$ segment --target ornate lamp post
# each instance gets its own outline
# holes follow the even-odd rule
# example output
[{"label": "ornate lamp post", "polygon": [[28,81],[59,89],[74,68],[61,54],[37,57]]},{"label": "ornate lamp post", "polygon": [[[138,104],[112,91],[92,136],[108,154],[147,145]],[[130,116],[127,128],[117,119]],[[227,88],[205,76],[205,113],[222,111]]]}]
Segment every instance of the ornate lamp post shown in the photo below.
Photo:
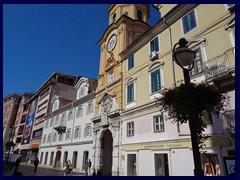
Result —
[{"label": "ornate lamp post", "polygon": [[[175,44],[173,50],[173,58],[174,60],[183,70],[185,84],[189,84],[190,83],[190,79],[189,72],[190,71],[193,69],[194,65],[195,52],[194,51],[189,49],[187,40],[185,38],[181,38],[178,43]],[[194,163],[195,168],[194,171],[194,175],[197,176],[204,176],[204,174],[201,165],[201,160],[199,150],[199,145],[198,140],[197,129],[196,125],[197,123],[192,120],[189,120],[189,125],[191,136],[192,147]]]}]

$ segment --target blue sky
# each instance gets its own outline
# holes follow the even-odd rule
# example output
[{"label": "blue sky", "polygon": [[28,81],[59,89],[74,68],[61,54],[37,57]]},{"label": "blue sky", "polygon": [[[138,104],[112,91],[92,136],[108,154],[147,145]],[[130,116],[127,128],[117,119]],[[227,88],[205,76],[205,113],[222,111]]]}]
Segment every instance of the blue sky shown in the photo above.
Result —
[{"label": "blue sky", "polygon": [[[36,92],[51,75],[55,72],[59,72],[72,75],[89,77],[97,79],[99,68],[100,52],[100,48],[97,43],[103,34],[108,25],[108,18],[107,9],[110,4],[50,4],[46,5],[42,4],[17,4],[4,4],[3,7],[3,97],[13,93]],[[157,10],[151,7],[151,12],[149,22],[150,26],[154,24],[159,20],[159,14]]]}]

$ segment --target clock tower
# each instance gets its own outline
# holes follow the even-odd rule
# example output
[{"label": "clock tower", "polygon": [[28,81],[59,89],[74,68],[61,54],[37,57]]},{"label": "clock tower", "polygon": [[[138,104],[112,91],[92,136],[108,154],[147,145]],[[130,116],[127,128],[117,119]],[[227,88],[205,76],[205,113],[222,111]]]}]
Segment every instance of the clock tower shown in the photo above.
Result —
[{"label": "clock tower", "polygon": [[123,91],[122,76],[122,60],[119,55],[123,51],[128,48],[129,45],[135,41],[146,31],[151,27],[146,23],[150,15],[149,5],[143,4],[113,4],[108,7],[109,20],[109,24],[98,43],[101,49],[99,73],[98,78],[98,85],[96,91],[95,90],[96,95],[95,114],[92,120],[94,124],[94,140],[93,169],[94,171],[103,175],[120,175],[121,163],[120,135],[121,133],[120,122],[121,120],[120,115],[122,107]]}]

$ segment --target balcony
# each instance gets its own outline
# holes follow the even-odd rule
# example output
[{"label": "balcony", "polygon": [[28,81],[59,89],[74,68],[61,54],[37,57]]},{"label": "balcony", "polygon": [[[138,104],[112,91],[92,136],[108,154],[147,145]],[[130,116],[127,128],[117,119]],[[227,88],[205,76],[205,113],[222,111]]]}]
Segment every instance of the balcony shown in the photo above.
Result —
[{"label": "balcony", "polygon": [[53,128],[59,133],[57,134],[61,134],[66,132],[66,121],[55,121]]},{"label": "balcony", "polygon": [[235,48],[231,48],[231,49],[226,50],[223,54],[218,56],[214,58],[209,60],[203,64],[203,67],[205,72],[206,80],[209,84],[214,85],[223,92],[235,88]]}]

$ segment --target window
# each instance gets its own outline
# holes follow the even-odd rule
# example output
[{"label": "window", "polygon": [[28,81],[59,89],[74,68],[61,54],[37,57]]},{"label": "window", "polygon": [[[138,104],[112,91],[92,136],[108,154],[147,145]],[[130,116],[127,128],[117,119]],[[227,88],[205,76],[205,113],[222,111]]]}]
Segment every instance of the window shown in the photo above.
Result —
[{"label": "window", "polygon": [[88,114],[89,114],[93,112],[93,102],[89,103],[88,102],[87,113]]},{"label": "window", "polygon": [[161,88],[160,73],[160,69],[158,69],[154,71],[151,73],[151,93],[153,93],[160,90]]},{"label": "window", "polygon": [[127,136],[133,136],[134,134],[134,122],[131,122],[127,123]]},{"label": "window", "polygon": [[163,132],[164,130],[164,121],[162,113],[161,115],[155,116],[154,115],[153,120],[154,132]]},{"label": "window", "polygon": [[61,124],[65,124],[66,120],[66,115],[64,113],[61,118]]},{"label": "window", "polygon": [[45,128],[48,128],[48,122],[50,121],[46,121],[45,124]]},{"label": "window", "polygon": [[69,140],[70,138],[71,130],[69,128],[66,133],[66,140]]},{"label": "window", "polygon": [[33,134],[32,138],[40,138],[42,134],[42,129],[38,130],[37,130],[33,132]]},{"label": "window", "polygon": [[203,111],[203,115],[202,118],[204,122],[206,125],[213,124],[212,116],[210,111],[205,111],[207,110]]},{"label": "window", "polygon": [[128,70],[132,69],[134,66],[134,55],[131,55],[128,59]]},{"label": "window", "polygon": [[75,139],[80,137],[80,128],[76,128],[75,130],[74,137]]},{"label": "window", "polygon": [[58,109],[59,105],[59,101],[57,100],[56,100],[53,105],[52,108],[52,112]]},{"label": "window", "polygon": [[130,83],[132,84],[127,85],[127,103],[129,103],[134,101],[134,83]]},{"label": "window", "polygon": [[76,118],[77,117],[78,119],[81,115],[82,117],[83,110],[82,106],[79,106],[77,110]]},{"label": "window", "polygon": [[58,115],[55,119],[55,124],[53,124],[57,126],[61,123],[59,123],[59,119]]},{"label": "window", "polygon": [[155,51],[158,52],[159,51],[159,47],[158,36],[150,42],[150,51],[151,53]]},{"label": "window", "polygon": [[79,98],[85,95],[85,87],[84,87],[80,89],[79,88],[78,94],[78,98]]},{"label": "window", "polygon": [[115,12],[112,19],[112,23],[114,23],[116,20],[116,14]]},{"label": "window", "polygon": [[143,19],[143,15],[141,11],[139,9],[137,12],[137,19],[142,21]]},{"label": "window", "polygon": [[194,75],[202,72],[202,60],[200,48],[199,48],[195,50],[196,56],[194,60],[194,67],[190,72],[190,76],[193,76]]},{"label": "window", "polygon": [[44,135],[43,139],[42,143],[43,142],[44,145],[46,142],[46,135]]},{"label": "window", "polygon": [[47,141],[47,143],[50,143],[51,139],[51,132],[48,136]]},{"label": "window", "polygon": [[71,110],[68,114],[68,120],[72,120],[73,118],[73,112]]},{"label": "window", "polygon": [[63,139],[63,134],[59,134],[58,141],[62,141]]},{"label": "window", "polygon": [[53,119],[51,119],[50,122],[50,127],[53,127]]},{"label": "window", "polygon": [[185,34],[193,29],[197,26],[195,14],[195,11],[194,10],[192,11],[182,18],[183,29],[184,33]]},{"label": "window", "polygon": [[85,127],[84,132],[84,137],[88,137],[91,136],[91,126],[89,125]]},{"label": "window", "polygon": [[53,142],[56,142],[57,138],[57,133],[54,133],[53,138]]}]

